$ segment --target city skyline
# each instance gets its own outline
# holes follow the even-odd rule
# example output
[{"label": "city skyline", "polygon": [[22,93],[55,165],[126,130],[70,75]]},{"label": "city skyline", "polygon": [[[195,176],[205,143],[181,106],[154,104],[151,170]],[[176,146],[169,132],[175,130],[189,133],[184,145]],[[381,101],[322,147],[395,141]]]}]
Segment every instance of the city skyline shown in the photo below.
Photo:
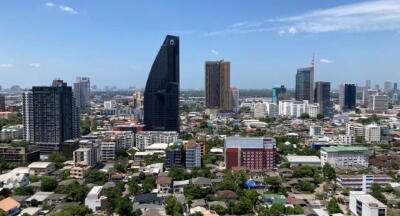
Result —
[{"label": "city skyline", "polygon": [[[181,88],[203,88],[203,66],[205,61],[223,59],[232,62],[232,85],[244,89],[249,88],[270,89],[275,85],[284,85],[290,89],[294,89],[296,69],[309,66],[315,52],[315,81],[331,81],[334,90],[341,82],[352,82],[362,85],[365,79],[370,79],[381,84],[388,79],[394,82],[400,80],[399,67],[396,57],[400,46],[397,42],[400,38],[400,21],[397,15],[400,10],[400,1],[385,1],[360,1],[310,2],[292,3],[277,1],[266,2],[254,1],[243,6],[239,3],[223,1],[217,3],[209,1],[185,3],[180,1],[156,2],[161,7],[153,8],[151,3],[140,1],[134,3],[125,1],[117,5],[101,2],[94,4],[78,1],[34,1],[20,4],[10,1],[3,2],[0,11],[2,24],[0,45],[4,52],[0,53],[0,74],[4,75],[0,85],[5,86],[16,84],[26,87],[45,84],[56,78],[61,78],[72,85],[75,77],[83,76],[91,77],[93,85],[143,88],[160,40],[168,34],[178,35],[181,40]],[[106,12],[116,12],[111,18]],[[223,15],[218,12],[226,5]],[[204,16],[203,10],[207,10],[208,16]],[[146,16],[151,11],[155,16]],[[169,19],[161,19],[167,15]],[[337,22],[341,25],[332,25]]]}]

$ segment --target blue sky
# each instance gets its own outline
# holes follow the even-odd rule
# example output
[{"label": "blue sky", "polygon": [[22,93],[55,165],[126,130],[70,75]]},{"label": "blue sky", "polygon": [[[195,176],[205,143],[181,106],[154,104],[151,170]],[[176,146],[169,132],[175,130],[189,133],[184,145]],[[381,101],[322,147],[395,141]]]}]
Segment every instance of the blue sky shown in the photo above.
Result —
[{"label": "blue sky", "polygon": [[7,87],[13,84],[18,84],[24,87],[49,84],[53,78],[61,78],[70,83],[78,76],[89,76],[94,84],[99,86],[112,85],[123,87],[134,86],[143,88],[152,63],[166,34],[180,35],[181,55],[181,88],[204,88],[204,61],[222,59],[231,61],[231,84],[240,88],[269,88],[277,84],[284,84],[290,88],[294,86],[296,68],[310,65],[314,52],[316,65],[316,80],[331,81],[334,86],[345,81],[363,84],[366,78],[381,84],[384,80],[400,81],[400,0],[366,1],[337,0],[333,1],[307,0],[245,0],[201,0],[124,0],[114,1],[98,0],[32,1],[14,0],[2,0],[0,4],[0,85]]}]

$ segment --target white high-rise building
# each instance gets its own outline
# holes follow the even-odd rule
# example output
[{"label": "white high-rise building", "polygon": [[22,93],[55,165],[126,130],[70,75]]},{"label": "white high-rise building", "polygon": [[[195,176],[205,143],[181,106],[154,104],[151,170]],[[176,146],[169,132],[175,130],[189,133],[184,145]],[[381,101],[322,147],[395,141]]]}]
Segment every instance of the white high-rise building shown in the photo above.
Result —
[{"label": "white high-rise building", "polygon": [[74,95],[76,99],[76,103],[77,107],[82,108],[88,107],[90,104],[90,79],[87,77],[78,77],[77,76],[76,81],[74,84]]},{"label": "white high-rise building", "polygon": [[94,186],[87,195],[87,196],[85,199],[85,206],[86,206],[94,212],[98,212],[102,210],[106,207],[107,203],[107,197],[103,195],[103,186]]},{"label": "white high-rise building", "polygon": [[103,103],[104,109],[110,110],[115,108],[116,106],[116,102],[115,100],[111,100],[109,101],[104,101]]},{"label": "white high-rise building", "polygon": [[318,103],[311,103],[313,104],[308,104],[307,111],[307,112],[311,118],[316,118],[320,112],[320,108]]},{"label": "white high-rise building", "polygon": [[261,118],[265,118],[266,116],[266,108],[267,110],[266,104],[262,102],[259,102],[254,105],[254,118],[258,118],[257,119]]},{"label": "white high-rise building", "polygon": [[362,101],[363,105],[367,106],[369,105],[370,97],[371,95],[375,95],[379,93],[379,90],[373,89],[365,89],[363,90]]},{"label": "white high-rise building", "polygon": [[267,106],[267,115],[271,117],[278,117],[279,113],[279,105],[275,103],[268,103]]},{"label": "white high-rise building", "polygon": [[393,83],[390,81],[385,81],[384,84],[384,92],[389,92],[393,90]]},{"label": "white high-rise building", "polygon": [[365,142],[370,143],[379,143],[381,140],[381,130],[380,126],[379,126],[375,124],[372,124],[365,126]]},{"label": "white high-rise building", "polygon": [[352,214],[356,216],[386,216],[387,214],[387,206],[369,194],[363,191],[350,191],[349,200],[349,208]]},{"label": "white high-rise building", "polygon": [[346,135],[350,136],[359,137],[364,137],[364,126],[362,124],[354,123],[346,123]]},{"label": "white high-rise building", "polygon": [[116,149],[116,143],[114,142],[102,142],[101,145],[101,157],[102,161],[113,161],[115,159]]}]

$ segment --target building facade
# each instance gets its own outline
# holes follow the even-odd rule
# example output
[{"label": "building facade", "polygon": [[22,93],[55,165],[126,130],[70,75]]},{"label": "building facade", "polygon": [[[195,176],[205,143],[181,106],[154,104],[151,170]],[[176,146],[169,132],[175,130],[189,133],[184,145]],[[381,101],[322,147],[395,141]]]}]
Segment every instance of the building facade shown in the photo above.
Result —
[{"label": "building facade", "polygon": [[309,67],[305,68],[300,68],[297,70],[296,79],[295,95],[295,99],[299,101],[308,100],[309,102],[313,102],[314,100],[314,66]]},{"label": "building facade", "polygon": [[179,131],[179,37],[168,35],[165,39],[152,66],[146,85],[144,93],[144,122],[146,130],[155,131]]},{"label": "building facade", "polygon": [[365,126],[365,130],[364,132],[365,136],[364,138],[365,142],[370,143],[379,143],[381,140],[381,127],[375,124],[372,124]]},{"label": "building facade", "polygon": [[226,62],[223,60],[219,61],[209,61],[205,62],[205,96],[206,108],[219,109],[223,111],[231,111],[230,82],[230,62]]},{"label": "building facade", "polygon": [[168,144],[176,142],[178,138],[178,133],[175,131],[139,131],[136,135],[136,147],[140,149],[144,149],[150,145],[154,144],[155,143],[166,143]]},{"label": "building facade", "polygon": [[256,171],[267,170],[271,170],[275,167],[276,147],[276,142],[274,138],[266,137],[242,137],[235,136],[231,137],[227,137],[225,140],[225,163],[227,169],[231,169],[235,167],[242,167],[248,170]]},{"label": "building facade", "polygon": [[76,103],[77,107],[81,108],[85,108],[89,106],[90,104],[90,78],[86,77],[78,77],[77,76],[76,81],[74,84],[74,94],[76,98]]},{"label": "building facade", "polygon": [[287,91],[284,85],[280,85],[282,86],[274,86],[272,89],[272,102],[278,104],[280,100],[285,100],[286,98],[286,93]]},{"label": "building facade", "polygon": [[185,146],[185,166],[187,169],[200,168],[201,166],[201,147],[199,144],[192,140],[193,141],[188,141]]},{"label": "building facade", "polygon": [[363,191],[350,191],[349,200],[349,208],[352,214],[356,216],[386,216],[387,214],[387,206],[369,194]]},{"label": "building facade", "polygon": [[75,98],[74,98],[71,87],[61,80],[54,80],[52,86],[41,86],[33,87],[31,92],[24,93],[23,98],[23,111],[24,137],[26,140],[39,146],[41,153],[49,153],[59,151],[63,142],[66,140],[76,138],[80,136],[79,131],[79,112],[76,106]]},{"label": "building facade", "polygon": [[232,109],[231,109],[234,113],[238,113],[239,111],[239,89],[235,87],[231,87],[230,91],[231,95],[231,105]]},{"label": "building facade", "polygon": [[330,82],[324,82],[320,81],[315,83],[315,94],[314,101],[319,104],[320,114],[323,114],[324,117],[331,117],[333,113],[332,112],[331,92],[331,86]]},{"label": "building facade", "polygon": [[354,146],[333,146],[329,147],[322,147],[320,151],[321,167],[328,163],[333,167],[337,168],[352,169],[364,168],[368,167],[369,163],[369,159],[368,150],[366,147]]},{"label": "building facade", "polygon": [[343,111],[350,111],[355,110],[356,106],[356,85],[351,83],[343,83],[340,87],[339,98],[339,102],[340,106]]}]

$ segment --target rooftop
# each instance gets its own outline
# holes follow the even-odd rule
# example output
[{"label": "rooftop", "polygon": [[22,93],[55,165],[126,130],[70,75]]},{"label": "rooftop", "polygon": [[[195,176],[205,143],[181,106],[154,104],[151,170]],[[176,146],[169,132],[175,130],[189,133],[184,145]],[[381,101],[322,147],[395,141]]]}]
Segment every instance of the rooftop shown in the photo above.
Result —
[{"label": "rooftop", "polygon": [[317,156],[310,156],[294,155],[289,155],[285,157],[289,161],[287,162],[296,163],[320,163],[321,161],[319,157]]},{"label": "rooftop", "polygon": [[51,165],[55,163],[52,162],[34,162],[28,165],[30,166],[27,167],[32,168],[46,168]]},{"label": "rooftop", "polygon": [[20,205],[17,201],[10,197],[7,198],[0,201],[0,209],[1,209],[6,212],[10,211],[11,209],[18,208]]},{"label": "rooftop", "polygon": [[331,146],[329,147],[322,147],[321,150],[329,153],[347,152],[363,152],[368,150],[368,148],[360,146]]},{"label": "rooftop", "polygon": [[357,200],[358,200],[367,205],[371,208],[385,208],[388,207],[381,202],[369,194],[365,193],[367,192],[359,191],[351,191],[350,194],[350,196],[355,196]]}]

